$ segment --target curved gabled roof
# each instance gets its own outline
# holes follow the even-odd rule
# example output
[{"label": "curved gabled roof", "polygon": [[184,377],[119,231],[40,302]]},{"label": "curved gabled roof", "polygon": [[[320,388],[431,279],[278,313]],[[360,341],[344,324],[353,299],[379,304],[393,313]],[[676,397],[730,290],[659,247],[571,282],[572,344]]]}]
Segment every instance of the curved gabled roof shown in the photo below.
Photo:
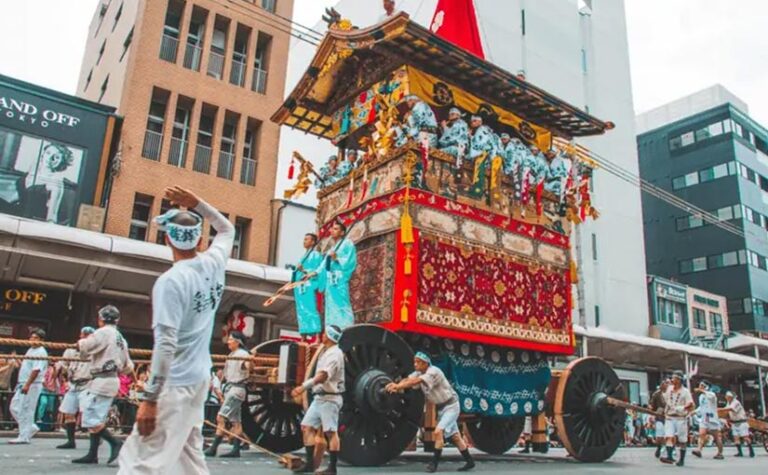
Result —
[{"label": "curved gabled roof", "polygon": [[495,106],[511,112],[525,120],[550,130],[554,135],[568,138],[601,134],[614,126],[609,122],[604,122],[569,104],[499,67],[476,56],[435,35],[410,19],[406,13],[400,13],[379,24],[363,29],[342,30],[332,27],[321,43],[308,69],[280,108],[271,118],[274,122],[291,126],[320,137],[333,139],[331,115],[358,94],[385,78],[388,73],[403,65],[409,65],[456,85]]}]

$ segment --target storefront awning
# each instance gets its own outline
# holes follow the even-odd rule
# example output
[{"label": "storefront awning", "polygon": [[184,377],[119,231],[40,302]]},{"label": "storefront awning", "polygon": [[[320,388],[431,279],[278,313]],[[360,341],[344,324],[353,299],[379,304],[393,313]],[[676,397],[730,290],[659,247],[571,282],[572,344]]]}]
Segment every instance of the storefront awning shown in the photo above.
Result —
[{"label": "storefront awning", "polygon": [[[171,251],[166,246],[74,228],[9,216],[0,215],[0,280],[22,285],[55,288],[108,298],[117,298],[145,302],[149,301],[152,287],[157,277],[172,265]],[[227,266],[227,283],[220,308],[223,312],[237,305],[242,305],[255,313],[268,314],[278,323],[291,324],[295,321],[292,295],[284,295],[267,309],[262,305],[276,290],[291,278],[290,271],[251,262],[231,259]]]},{"label": "storefront awning", "polygon": [[606,329],[573,325],[576,335],[587,339],[587,353],[591,356],[599,356],[618,366],[632,369],[668,372],[675,370],[685,371],[685,354],[693,362],[695,362],[698,369],[698,375],[704,377],[721,376],[729,374],[750,374],[756,372],[758,365],[768,369],[768,361],[744,355],[647,337],[612,331]]}]

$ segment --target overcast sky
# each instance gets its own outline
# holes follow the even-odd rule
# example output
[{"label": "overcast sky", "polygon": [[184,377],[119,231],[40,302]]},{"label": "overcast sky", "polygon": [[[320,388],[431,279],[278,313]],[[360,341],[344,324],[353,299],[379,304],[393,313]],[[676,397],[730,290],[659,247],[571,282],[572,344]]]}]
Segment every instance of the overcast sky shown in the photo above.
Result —
[{"label": "overcast sky", "polygon": [[[635,110],[641,112],[709,86],[719,82],[749,104],[751,116],[768,127],[768,36],[764,32],[768,11],[768,0],[626,0]],[[0,73],[12,76],[69,93],[74,93],[89,22],[98,0],[0,0],[0,18],[4,19],[0,34]],[[335,4],[335,0],[295,0],[295,21],[311,26],[317,22],[325,7]],[[379,8],[380,0],[359,0],[371,2],[374,8]],[[599,2],[612,0],[595,0],[595,6],[599,9]]]}]

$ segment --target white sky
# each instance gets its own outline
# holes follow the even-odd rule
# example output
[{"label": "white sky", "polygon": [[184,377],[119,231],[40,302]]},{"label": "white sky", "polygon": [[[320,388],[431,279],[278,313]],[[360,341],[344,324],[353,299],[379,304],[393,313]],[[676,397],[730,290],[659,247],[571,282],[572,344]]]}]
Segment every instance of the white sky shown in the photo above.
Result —
[{"label": "white sky", "polygon": [[[641,112],[694,92],[719,82],[747,103],[754,119],[768,127],[768,35],[764,33],[768,10],[768,0],[626,0],[627,18],[632,70],[635,110]],[[75,91],[88,24],[98,0],[0,0],[0,16],[3,26],[0,30],[0,73],[69,93]],[[318,21],[325,7],[335,4],[335,0],[295,0],[295,21],[311,26]],[[359,0],[371,2],[373,8],[380,8],[380,0]],[[595,0],[595,8],[599,8],[599,2],[612,0]]]}]

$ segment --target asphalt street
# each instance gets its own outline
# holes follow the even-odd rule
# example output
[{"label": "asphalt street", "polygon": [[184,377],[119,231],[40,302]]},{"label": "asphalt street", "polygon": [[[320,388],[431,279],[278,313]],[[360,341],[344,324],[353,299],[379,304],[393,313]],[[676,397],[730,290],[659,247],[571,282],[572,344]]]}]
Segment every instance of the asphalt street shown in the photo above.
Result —
[{"label": "asphalt street", "polygon": [[[705,459],[697,459],[689,455],[684,469],[660,464],[653,456],[653,450],[637,448],[621,449],[608,461],[600,464],[582,464],[566,457],[563,449],[553,449],[549,454],[522,455],[514,453],[497,458],[477,453],[478,464],[475,473],[503,473],[514,472],[537,473],[567,473],[599,474],[646,475],[654,471],[674,473],[727,473],[742,475],[765,475],[768,471],[768,454],[761,447],[757,452],[757,457],[739,459],[730,456],[736,449],[726,448],[726,461],[711,460],[714,452],[713,448],[705,449]],[[7,439],[0,439],[0,473],[18,475],[47,473],[52,474],[115,474],[118,467],[73,465],[70,460],[83,454],[87,446],[87,440],[79,440],[79,449],[66,451],[54,449],[55,445],[62,443],[61,439],[35,439],[31,445],[21,446],[7,445]],[[257,454],[251,450],[238,460],[209,459],[208,464],[212,474],[251,475],[285,475],[290,473],[268,457]],[[384,467],[363,468],[340,466],[340,474],[421,474],[429,456],[422,453],[407,453]],[[455,451],[447,450],[439,472],[453,473],[461,465],[460,456]],[[108,448],[103,446],[100,459],[106,460]]]}]

